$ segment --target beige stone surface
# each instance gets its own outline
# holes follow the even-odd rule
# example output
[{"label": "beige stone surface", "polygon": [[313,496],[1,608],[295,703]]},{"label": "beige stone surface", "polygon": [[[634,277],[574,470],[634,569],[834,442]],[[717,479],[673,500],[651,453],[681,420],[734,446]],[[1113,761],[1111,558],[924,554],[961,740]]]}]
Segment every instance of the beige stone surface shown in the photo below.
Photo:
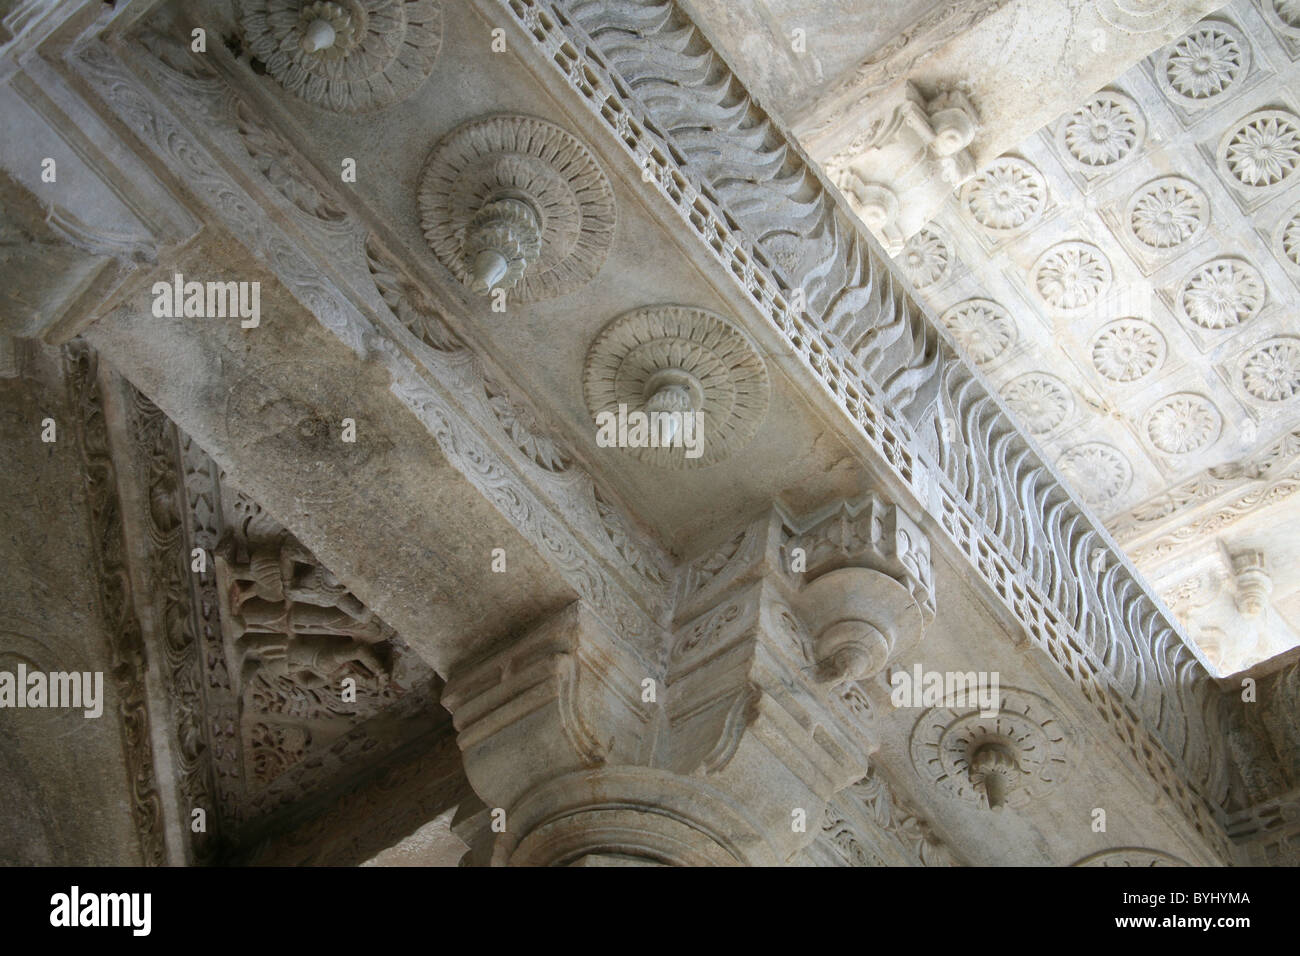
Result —
[{"label": "beige stone surface", "polygon": [[[1240,2],[1214,15],[1241,61],[1216,92],[1201,59],[1165,50],[1209,7],[1186,2],[976,3],[677,5],[670,0],[410,2],[391,17],[350,5],[279,0],[95,4],[66,0],[11,9],[0,34],[0,104],[6,136],[0,388],[12,461],[2,548],[12,575],[0,660],[75,658],[110,674],[118,705],[89,731],[52,745],[38,728],[81,717],[5,709],[0,769],[17,814],[0,829],[0,855],[24,862],[421,866],[1292,865],[1296,860],[1297,649],[1251,667],[1255,697],[1211,669],[1276,647],[1214,638],[1253,620],[1271,642],[1296,611],[1280,492],[1292,459],[1289,396],[1243,398],[1290,381],[1240,357],[1288,335],[1291,175],[1284,154],[1295,36],[1280,8]],[[176,278],[258,290],[257,322],[204,301],[169,316],[155,299]],[[601,414],[668,414],[673,435],[703,421],[701,455],[602,430]],[[1236,309],[1206,288],[1226,276],[1263,303]],[[1215,513],[1256,492],[1271,501],[1222,530]],[[1187,521],[1132,517],[1169,497]],[[40,179],[43,152],[66,157],[58,180]],[[895,120],[874,145],[852,142],[884,116]],[[46,408],[61,425],[58,443],[39,441]],[[1080,100],[1105,87],[1090,113],[1070,125]],[[1146,281],[1150,300],[1112,300]]]}]

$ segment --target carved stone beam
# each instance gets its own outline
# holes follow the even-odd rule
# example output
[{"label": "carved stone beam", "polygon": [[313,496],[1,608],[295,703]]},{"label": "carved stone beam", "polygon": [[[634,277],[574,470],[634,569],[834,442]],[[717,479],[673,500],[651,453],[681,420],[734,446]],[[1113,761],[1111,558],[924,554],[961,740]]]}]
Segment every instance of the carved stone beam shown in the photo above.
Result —
[{"label": "carved stone beam", "polygon": [[666,676],[632,656],[579,602],[544,623],[512,647],[452,677],[442,701],[454,714],[468,780],[490,809],[496,835],[492,861],[496,866],[626,863],[645,865],[777,865],[788,861],[812,838],[826,799],[864,774],[867,754],[841,707],[829,706],[814,680],[799,626],[770,583],[760,582],[679,630]]},{"label": "carved stone beam", "polygon": [[974,174],[976,165],[967,149],[980,126],[974,108],[960,92],[944,93],[929,101],[911,82],[892,92],[893,104],[887,119],[880,123],[861,154],[845,164],[830,166],[833,179],[890,255],[900,254],[907,239],[919,231],[938,210],[949,194]]},{"label": "carved stone beam", "polygon": [[413,741],[378,768],[372,768],[337,789],[273,816],[227,862],[240,865],[275,866],[354,866],[372,859],[378,864],[410,844],[412,840],[461,803],[474,800],[461,768],[460,755],[449,727],[442,732]]},{"label": "carved stone beam", "polygon": [[726,545],[688,562],[679,573],[673,633],[666,669],[636,656],[580,602],[551,618],[506,650],[453,673],[442,700],[453,713],[469,781],[499,821],[492,861],[500,865],[630,862],[669,864],[769,864],[789,862],[813,838],[828,799],[864,776],[874,743],[869,703],[856,681],[873,675],[920,636],[922,621],[933,611],[927,543],[905,515],[878,497],[840,505],[801,525],[774,509],[737,533]]},{"label": "carved stone beam", "polygon": [[976,170],[1075,106],[1081,97],[1102,87],[1222,5],[1218,0],[1104,0],[1081,4],[1045,3],[1040,0],[1006,0],[1001,3],[944,3],[906,35],[911,42],[891,45],[863,64],[808,112],[793,128],[800,141],[825,168],[891,255],[936,214],[948,195]]}]

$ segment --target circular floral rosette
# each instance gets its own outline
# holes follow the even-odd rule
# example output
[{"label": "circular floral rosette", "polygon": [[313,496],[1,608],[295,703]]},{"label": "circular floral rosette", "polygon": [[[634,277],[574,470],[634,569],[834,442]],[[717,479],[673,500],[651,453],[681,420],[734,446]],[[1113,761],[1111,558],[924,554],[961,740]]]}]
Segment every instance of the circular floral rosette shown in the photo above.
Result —
[{"label": "circular floral rosette", "polygon": [[1240,32],[1226,22],[1207,20],[1198,24],[1163,50],[1156,62],[1157,81],[1168,98],[1186,107],[1200,107],[1219,102],[1246,74],[1249,68],[1250,46]]},{"label": "circular floral rosette", "polygon": [[1300,165],[1300,118],[1285,110],[1261,110],[1246,116],[1227,131],[1221,140],[1216,156],[1220,168],[1232,182],[1250,190],[1272,188],[1290,180]]},{"label": "circular floral rosette", "polygon": [[241,17],[248,50],[284,88],[315,105],[338,112],[358,113],[381,108],[402,100],[421,86],[431,73],[442,42],[442,0],[342,0],[302,3],[291,0],[244,0]]},{"label": "circular floral rosette", "polygon": [[446,135],[433,150],[422,171],[418,199],[425,238],[435,255],[462,283],[471,275],[467,258],[467,230],[486,207],[512,202],[524,205],[536,220],[540,249],[516,278],[510,299],[527,303],[575,291],[594,277],[602,265],[612,242],[616,221],[613,191],[594,157],[576,137],[554,124],[528,116],[500,115],[469,121]]},{"label": "circular floral rosette", "polygon": [[1102,90],[1068,116],[1058,129],[1057,142],[1063,152],[1074,164],[1087,172],[1098,172],[1117,166],[1133,155],[1146,137],[1146,125],[1142,113],[1130,98],[1113,90]]}]

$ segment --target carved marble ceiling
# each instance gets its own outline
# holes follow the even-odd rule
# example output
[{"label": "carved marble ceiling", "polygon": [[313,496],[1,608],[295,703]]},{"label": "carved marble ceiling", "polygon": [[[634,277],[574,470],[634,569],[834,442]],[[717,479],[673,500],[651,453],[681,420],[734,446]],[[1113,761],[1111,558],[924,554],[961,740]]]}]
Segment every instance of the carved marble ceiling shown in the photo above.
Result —
[{"label": "carved marble ceiling", "polygon": [[1291,537],[1300,506],[1289,502],[1300,445],[1300,312],[1300,6],[1273,0],[1238,0],[1204,20],[973,176],[898,257],[924,298],[1020,420],[1159,589],[1221,672],[1236,671],[1300,643],[1300,580]]},{"label": "carved marble ceiling", "polygon": [[[893,157],[872,106],[905,81],[928,112],[926,96],[949,88],[969,95],[979,126],[968,149],[980,168],[944,180],[963,183],[896,257],[927,304],[1067,481],[1102,519],[1220,673],[1233,673],[1300,643],[1300,553],[1287,532],[1300,508],[1286,503],[1300,481],[1300,327],[1295,305],[1300,278],[1300,9],[1292,0],[1238,0],[1217,10],[1165,45],[1136,46],[1153,24],[1127,25],[1110,4],[1060,6],[954,0],[889,4],[889,43],[870,28],[854,29],[867,5],[846,0],[830,15],[793,0],[746,7],[692,0],[691,7],[732,64],[846,194],[871,229],[878,213],[841,169],[872,141],[881,161],[858,177],[903,177],[888,170],[928,163]],[[1079,44],[1066,75],[1033,50],[1035,8],[1055,25],[1054,42]],[[1007,131],[1033,129],[1076,90],[1089,95],[1007,151]],[[1005,28],[1024,34],[978,63],[970,60]],[[1161,18],[1214,8],[1189,2],[1160,4]],[[904,238],[914,230],[904,207],[898,229]],[[1005,83],[989,79],[990,64],[1004,66]],[[921,197],[901,192],[892,184],[901,208]]]}]

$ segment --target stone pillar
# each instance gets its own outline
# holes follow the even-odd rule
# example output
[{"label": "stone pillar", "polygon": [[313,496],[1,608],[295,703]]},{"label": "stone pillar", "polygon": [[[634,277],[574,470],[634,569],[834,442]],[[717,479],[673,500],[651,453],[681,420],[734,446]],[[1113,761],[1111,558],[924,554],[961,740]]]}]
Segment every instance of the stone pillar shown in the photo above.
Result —
[{"label": "stone pillar", "polygon": [[874,740],[866,697],[856,683],[878,673],[920,634],[930,603],[928,545],[902,513],[874,497],[853,508],[843,504],[801,532],[776,510],[739,532],[728,544],[683,566],[678,584],[678,607],[664,660],[631,648],[579,602],[550,618],[504,650],[453,673],[441,700],[452,711],[468,779],[491,811],[495,840],[491,862],[497,865],[778,865],[788,863],[815,836],[828,799],[865,775]]}]

